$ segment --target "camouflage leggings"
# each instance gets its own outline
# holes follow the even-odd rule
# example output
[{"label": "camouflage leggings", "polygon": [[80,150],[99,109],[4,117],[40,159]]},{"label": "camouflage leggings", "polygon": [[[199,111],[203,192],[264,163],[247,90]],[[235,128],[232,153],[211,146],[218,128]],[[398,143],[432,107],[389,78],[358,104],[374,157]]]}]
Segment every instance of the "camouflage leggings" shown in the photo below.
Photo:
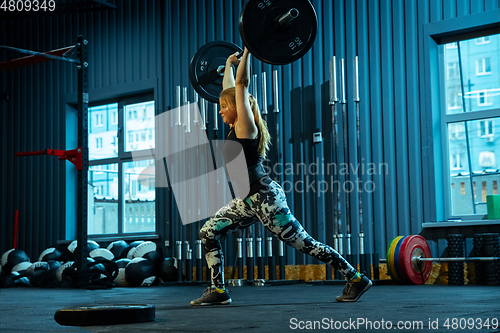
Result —
[{"label": "camouflage leggings", "polygon": [[286,196],[280,185],[273,181],[264,189],[243,200],[237,198],[222,208],[204,224],[200,231],[200,237],[203,243],[208,266],[211,270],[211,276],[212,286],[220,288],[224,287],[224,259],[220,243],[220,239],[228,234],[245,228],[260,220],[271,233],[286,244],[298,250],[332,266],[349,279],[357,272],[340,254],[331,247],[312,238],[291,213],[286,201]]}]

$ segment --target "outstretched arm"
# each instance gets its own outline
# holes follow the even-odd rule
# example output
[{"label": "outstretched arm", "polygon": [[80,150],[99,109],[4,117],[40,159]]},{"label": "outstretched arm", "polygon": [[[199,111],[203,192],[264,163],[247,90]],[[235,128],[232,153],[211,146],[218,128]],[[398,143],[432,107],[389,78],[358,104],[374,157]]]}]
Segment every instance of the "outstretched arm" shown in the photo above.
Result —
[{"label": "outstretched arm", "polygon": [[250,82],[250,62],[249,60],[250,54],[245,46],[244,52],[237,69],[235,85],[236,104],[238,119],[237,130],[239,138],[255,138],[258,132],[249,101],[249,92],[248,90]]},{"label": "outstretched arm", "polygon": [[239,61],[236,57],[237,52],[228,57],[226,61],[225,69],[224,71],[223,80],[222,85],[223,83],[223,89],[232,88],[230,87],[235,87],[235,83],[233,69],[233,65],[238,65]]}]

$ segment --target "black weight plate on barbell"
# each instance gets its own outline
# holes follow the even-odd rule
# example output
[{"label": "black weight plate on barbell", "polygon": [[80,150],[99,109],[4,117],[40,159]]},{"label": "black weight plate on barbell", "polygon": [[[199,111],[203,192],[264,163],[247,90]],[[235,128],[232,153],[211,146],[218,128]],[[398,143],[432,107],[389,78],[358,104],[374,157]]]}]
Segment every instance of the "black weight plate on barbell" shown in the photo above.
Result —
[{"label": "black weight plate on barbell", "polygon": [[[263,62],[275,65],[283,65],[291,63],[299,59],[309,51],[313,44],[317,33],[317,18],[315,10],[309,0],[249,0],[243,7],[240,15],[239,24],[239,31],[244,44],[252,55]],[[285,27],[281,28],[276,26],[276,20],[290,11],[293,7],[299,12],[298,17],[292,21]]]},{"label": "black weight plate on barbell", "polygon": [[206,44],[198,50],[191,60],[189,67],[189,74],[191,83],[196,92],[205,99],[213,103],[218,103],[220,94],[222,90],[222,86],[223,76],[217,73],[218,66],[225,66],[227,58],[232,54],[243,51],[238,45],[224,41],[214,41]]},{"label": "black weight plate on barbell", "polygon": [[71,326],[93,326],[104,325],[125,324],[152,321],[155,319],[155,306],[151,305],[131,304],[124,305],[115,305],[109,306],[105,305],[99,306],[94,306],[70,307],[57,310],[54,316],[55,321],[60,325]]}]

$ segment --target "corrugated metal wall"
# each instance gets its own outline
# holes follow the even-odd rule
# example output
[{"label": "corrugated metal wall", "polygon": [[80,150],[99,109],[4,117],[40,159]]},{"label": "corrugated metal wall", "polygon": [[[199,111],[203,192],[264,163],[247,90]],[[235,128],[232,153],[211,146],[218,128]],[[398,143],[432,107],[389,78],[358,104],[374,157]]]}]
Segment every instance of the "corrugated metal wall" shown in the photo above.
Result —
[{"label": "corrugated metal wall", "polygon": [[[253,60],[254,74],[267,73],[267,87],[271,87],[272,70],[278,70],[280,94],[279,99],[282,121],[283,183],[292,184],[303,181],[304,191],[288,192],[289,206],[308,231],[320,240],[333,245],[332,192],[322,193],[329,178],[327,171],[285,174],[287,166],[329,163],[332,158],[331,129],[331,107],[329,103],[329,61],[332,56],[346,60],[348,122],[350,142],[354,142],[355,126],[353,94],[353,58],[359,55],[360,98],[363,181],[373,185],[373,191],[363,193],[363,219],[367,253],[377,253],[384,258],[387,245],[395,236],[420,233],[422,222],[430,220],[435,213],[435,205],[424,190],[423,181],[433,180],[432,158],[422,153],[422,141],[430,132],[429,124],[422,122],[424,93],[421,88],[423,73],[423,24],[433,22],[499,8],[497,0],[418,0],[396,1],[374,0],[342,1],[312,0],[318,16],[318,33],[312,49],[300,60],[290,65],[276,67]],[[244,1],[201,0],[143,1],[118,1],[118,9],[59,16],[43,16],[2,22],[3,39],[0,44],[41,51],[46,51],[74,44],[77,35],[82,32],[90,42],[90,98],[104,96],[98,91],[148,80],[157,80],[155,99],[158,113],[175,107],[175,86],[189,87],[189,99],[193,101],[193,91],[190,87],[188,69],[190,59],[199,47],[212,40],[226,40],[242,45],[236,22]],[[44,64],[2,72],[0,92],[8,91],[11,99],[2,101],[2,184],[0,248],[2,252],[11,247],[14,210],[20,210],[20,247],[34,257],[46,247],[65,237],[65,193],[75,189],[65,181],[66,169],[65,164],[52,157],[13,158],[15,152],[67,147],[66,104],[76,92],[76,70],[72,64],[52,62]],[[157,220],[161,224],[160,235],[172,243],[178,233],[175,226],[180,224],[169,189],[158,189]],[[356,195],[352,193],[351,200],[352,235],[359,232]],[[314,262],[295,251],[288,251],[289,263]],[[350,162],[356,164],[355,145],[349,145]],[[315,132],[323,133],[323,143],[312,143]],[[1,61],[18,55],[0,51]],[[270,111],[269,126],[274,137],[274,115]],[[357,235],[353,240],[353,253],[358,253]],[[269,111],[273,109],[271,93],[268,88]],[[276,156],[274,146],[269,156]]]}]

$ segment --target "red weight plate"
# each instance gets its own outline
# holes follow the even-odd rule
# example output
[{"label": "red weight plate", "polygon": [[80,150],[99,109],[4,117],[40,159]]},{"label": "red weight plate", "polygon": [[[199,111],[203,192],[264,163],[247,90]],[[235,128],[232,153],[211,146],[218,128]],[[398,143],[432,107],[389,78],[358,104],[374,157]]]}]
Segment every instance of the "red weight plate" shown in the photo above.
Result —
[{"label": "red weight plate", "polygon": [[424,284],[429,277],[432,267],[432,262],[428,261],[423,262],[418,260],[417,257],[431,258],[431,252],[427,241],[421,235],[415,235],[409,239],[404,251],[400,253],[400,257],[403,261],[406,272],[410,281],[415,284]]}]

